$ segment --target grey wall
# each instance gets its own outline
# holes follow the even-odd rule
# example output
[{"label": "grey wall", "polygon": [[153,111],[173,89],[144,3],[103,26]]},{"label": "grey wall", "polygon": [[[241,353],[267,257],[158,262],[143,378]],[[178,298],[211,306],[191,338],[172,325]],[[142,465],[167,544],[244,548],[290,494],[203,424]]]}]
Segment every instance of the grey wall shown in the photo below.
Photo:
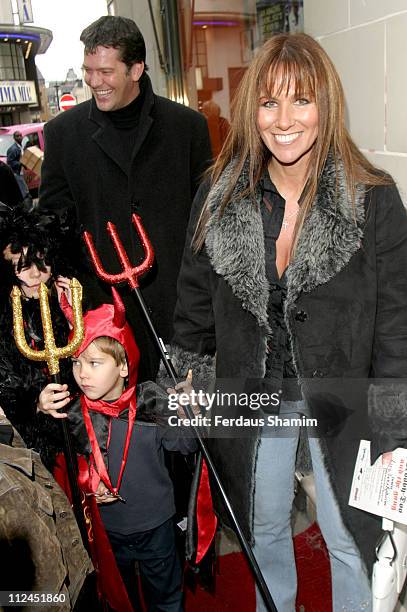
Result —
[{"label": "grey wall", "polygon": [[[149,10],[147,0],[115,0],[114,5],[115,15],[131,18],[136,22],[142,33],[146,44],[146,49],[147,53],[146,62],[149,67],[149,75],[151,79],[155,93],[160,95],[167,96],[167,87],[164,73],[161,68],[159,62],[151,19]],[[161,48],[163,52],[163,45],[161,37],[161,18],[159,8],[159,0],[152,0],[153,10]]]},{"label": "grey wall", "polygon": [[304,0],[305,31],[317,38],[333,60],[342,79],[347,103],[348,127],[356,143],[374,164],[389,171],[398,183],[405,201],[407,200],[407,0]]}]

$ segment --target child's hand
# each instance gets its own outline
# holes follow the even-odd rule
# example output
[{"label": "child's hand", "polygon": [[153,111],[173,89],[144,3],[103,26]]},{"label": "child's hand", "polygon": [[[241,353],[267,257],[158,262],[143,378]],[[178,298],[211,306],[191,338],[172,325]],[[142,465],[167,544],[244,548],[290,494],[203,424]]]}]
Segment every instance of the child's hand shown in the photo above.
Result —
[{"label": "child's hand", "polygon": [[70,306],[72,306],[72,294],[70,285],[71,279],[62,276],[58,276],[55,282],[56,292],[57,290],[58,301],[62,309],[61,300],[62,294],[64,294],[66,299]]},{"label": "child's hand", "polygon": [[102,504],[111,503],[117,501],[117,497],[113,495],[102,481],[100,481],[97,490],[95,494],[95,497],[97,504]]},{"label": "child's hand", "polygon": [[55,282],[58,298],[59,303],[62,293],[64,293],[70,305],[72,305],[72,299],[70,283],[71,283],[71,279],[62,276],[58,276]]},{"label": "child's hand", "polygon": [[58,412],[58,410],[65,407],[71,400],[67,384],[50,383],[41,391],[37,404],[37,410],[50,415],[57,419],[68,417],[67,413],[62,412]]},{"label": "child's hand", "polygon": [[[68,323],[69,329],[73,329],[71,321],[71,317],[72,297],[72,293],[70,285],[71,279],[62,276],[58,276],[55,282],[55,288],[56,286],[58,300],[60,307],[63,312]],[[64,297],[66,299],[61,299]]]},{"label": "child's hand", "polygon": [[[180,393],[189,395],[189,404],[193,411],[194,415],[200,414],[200,407],[196,400],[196,393],[191,393],[195,390],[192,385],[192,370],[190,369],[185,380],[179,383],[173,388],[168,388],[167,391],[168,394],[180,394]],[[186,418],[184,410],[182,405],[179,405],[177,411],[178,417],[182,419]],[[182,403],[185,404],[184,400]]]}]

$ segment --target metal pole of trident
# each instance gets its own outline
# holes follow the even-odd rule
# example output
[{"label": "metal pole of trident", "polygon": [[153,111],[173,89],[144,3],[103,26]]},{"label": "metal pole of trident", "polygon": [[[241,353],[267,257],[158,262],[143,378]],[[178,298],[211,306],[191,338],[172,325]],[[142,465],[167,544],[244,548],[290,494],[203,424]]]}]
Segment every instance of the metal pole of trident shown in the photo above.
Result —
[{"label": "metal pole of trident", "polygon": [[[139,266],[132,266],[114,224],[110,222],[107,223],[107,231],[110,236],[122,267],[122,272],[115,274],[111,274],[105,271],[94,245],[90,232],[84,232],[84,239],[97,275],[105,282],[113,285],[126,281],[136,296],[163,363],[175,386],[177,382],[177,374],[169,356],[164,343],[155,330],[139,287],[139,278],[152,267],[154,259],[154,250],[138,215],[132,214],[132,221],[139,236],[145,255],[144,261]],[[257,562],[238,521],[208,450],[198,428],[193,425],[193,430],[198,442],[199,447],[218,489],[229,517],[254,576],[258,588],[261,593],[268,610],[272,612],[278,612]],[[190,405],[183,407],[187,418],[192,420],[194,415]]]},{"label": "metal pole of trident", "polygon": [[[39,294],[40,309],[44,338],[44,350],[36,350],[28,346],[25,335],[21,301],[21,293],[18,287],[14,286],[11,293],[13,316],[13,327],[16,346],[25,357],[33,361],[46,361],[52,382],[61,384],[59,360],[70,356],[76,352],[82,343],[84,332],[81,303],[82,299],[82,286],[74,277],[71,281],[72,305],[74,324],[73,334],[71,339],[65,347],[56,347],[48,298],[48,291],[45,284],[41,283]],[[72,497],[72,504],[84,545],[88,547],[88,541],[86,524],[82,502],[83,496],[79,488],[77,478],[78,472],[77,459],[68,425],[66,419],[60,419],[61,424],[67,473]]]}]

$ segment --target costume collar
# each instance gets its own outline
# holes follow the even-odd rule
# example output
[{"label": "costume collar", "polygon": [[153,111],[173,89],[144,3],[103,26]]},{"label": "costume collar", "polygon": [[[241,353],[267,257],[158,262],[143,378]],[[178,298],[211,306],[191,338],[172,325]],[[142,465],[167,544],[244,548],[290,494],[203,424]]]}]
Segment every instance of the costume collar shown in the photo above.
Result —
[{"label": "costume collar", "polygon": [[[114,402],[106,402],[99,400],[95,402],[88,399],[85,395],[81,394],[81,408],[84,421],[92,450],[92,460],[95,466],[98,475],[111,492],[117,495],[120,488],[125,467],[127,462],[128,452],[136,414],[136,397],[134,387],[130,387]],[[116,486],[112,485],[110,478],[94,429],[90,415],[88,410],[94,410],[109,416],[117,417],[127,406],[129,409],[127,430],[120,469]],[[97,489],[98,480],[91,477]],[[109,425],[109,442],[110,440],[110,432],[111,422]],[[108,412],[110,406],[112,413]],[[102,406],[103,403],[108,406]]]},{"label": "costume collar", "polygon": [[[249,186],[248,161],[244,166],[222,218],[219,214],[222,197],[228,187],[237,161],[232,161],[225,169],[218,181],[211,189],[208,196],[208,204],[211,215],[207,225],[206,248],[214,270],[225,279],[244,308],[255,316],[259,324],[270,334],[267,312],[269,297],[269,285],[266,277],[264,236],[260,209],[261,193],[260,183],[256,188],[254,202],[250,194],[240,198],[239,194]],[[361,185],[356,188],[355,211],[347,191],[344,169],[341,162],[335,163],[333,157],[329,156],[321,176],[314,204],[304,223],[294,259],[287,269],[287,293],[286,308],[292,305],[301,292],[309,292],[319,285],[327,282],[347,265],[352,256],[360,248],[363,234],[365,188]]]},{"label": "costume collar", "polygon": [[[129,385],[119,398],[113,401],[97,400],[91,400],[82,393],[81,397],[81,407],[84,421],[91,445],[93,458],[97,472],[105,484],[113,493],[118,494],[127,459],[129,446],[136,413],[136,396],[135,391],[137,379],[139,352],[132,330],[125,318],[125,308],[118,292],[112,287],[113,304],[104,304],[93,310],[88,311],[84,316],[84,338],[76,354],[79,355],[96,339],[103,336],[107,336],[117,341],[124,349],[127,357]],[[95,411],[116,419],[129,406],[127,432],[119,476],[116,487],[112,486],[108,472],[99,445],[90,416],[89,411]],[[61,300],[61,306],[68,320],[72,322],[72,309],[64,296]]]}]

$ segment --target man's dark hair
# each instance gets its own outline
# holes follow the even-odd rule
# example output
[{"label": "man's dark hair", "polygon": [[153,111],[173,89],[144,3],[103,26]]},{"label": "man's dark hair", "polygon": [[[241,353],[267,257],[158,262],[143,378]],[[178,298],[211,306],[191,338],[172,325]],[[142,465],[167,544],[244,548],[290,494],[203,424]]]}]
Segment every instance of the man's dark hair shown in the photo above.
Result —
[{"label": "man's dark hair", "polygon": [[95,53],[97,46],[112,47],[119,50],[121,60],[130,68],[136,63],[141,62],[145,62],[146,54],[146,49],[144,39],[139,29],[134,21],[125,17],[115,16],[102,16],[82,31],[80,38],[85,47],[85,53]]}]

